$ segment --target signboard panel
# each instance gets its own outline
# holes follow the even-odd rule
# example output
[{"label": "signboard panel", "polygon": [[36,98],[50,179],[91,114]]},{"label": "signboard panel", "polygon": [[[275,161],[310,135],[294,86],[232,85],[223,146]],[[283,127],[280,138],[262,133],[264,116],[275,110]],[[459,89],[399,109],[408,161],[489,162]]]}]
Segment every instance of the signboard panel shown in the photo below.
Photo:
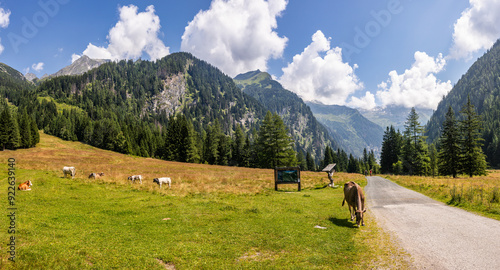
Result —
[{"label": "signboard panel", "polygon": [[283,167],[281,168],[275,168],[275,190],[278,190],[278,184],[298,184],[298,191],[302,190],[301,189],[300,176],[300,167]]}]

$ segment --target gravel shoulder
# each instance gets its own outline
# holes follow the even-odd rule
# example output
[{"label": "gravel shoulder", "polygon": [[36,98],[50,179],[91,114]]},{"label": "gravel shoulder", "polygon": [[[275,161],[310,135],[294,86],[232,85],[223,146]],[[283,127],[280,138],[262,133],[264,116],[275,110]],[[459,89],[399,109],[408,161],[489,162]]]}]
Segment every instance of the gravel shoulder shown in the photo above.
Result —
[{"label": "gravel shoulder", "polygon": [[367,177],[368,184],[365,189],[367,207],[374,215],[381,227],[385,229],[397,238],[401,247],[412,256],[415,269],[500,269],[500,221],[487,218],[453,207],[448,206],[440,202],[431,199],[423,195],[400,186],[386,179],[376,176]]}]

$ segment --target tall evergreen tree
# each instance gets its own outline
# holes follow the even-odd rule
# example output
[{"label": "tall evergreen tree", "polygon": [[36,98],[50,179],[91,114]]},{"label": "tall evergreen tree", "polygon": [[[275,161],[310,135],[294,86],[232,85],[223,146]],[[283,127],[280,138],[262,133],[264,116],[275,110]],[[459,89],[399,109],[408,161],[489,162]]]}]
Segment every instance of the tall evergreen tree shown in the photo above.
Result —
[{"label": "tall evergreen tree", "polygon": [[317,170],[315,162],[310,152],[307,152],[306,157],[306,161],[308,170],[312,171],[316,171]]},{"label": "tall evergreen tree", "polygon": [[456,178],[461,166],[460,161],[460,151],[461,153],[460,144],[460,132],[457,121],[453,110],[451,106],[450,106],[446,115],[445,121],[443,123],[443,132],[440,139],[439,164],[439,173],[442,175],[451,175]]},{"label": "tall evergreen tree", "polygon": [[19,147],[20,138],[17,121],[15,117],[12,117],[9,107],[6,103],[0,116],[0,149],[4,150],[7,149],[13,150]]},{"label": "tall evergreen tree", "polygon": [[393,164],[397,163],[401,152],[402,142],[402,138],[400,133],[394,129],[392,125],[386,128],[383,139],[382,146],[381,156],[380,158],[381,172],[385,174],[390,173],[394,173],[393,168]]},{"label": "tall evergreen tree", "polygon": [[32,138],[31,123],[30,118],[27,113],[26,109],[25,109],[21,112],[23,113],[18,113],[19,132],[20,136],[20,140],[19,147],[22,148],[27,148],[32,147]]},{"label": "tall evergreen tree", "polygon": [[293,149],[293,142],[291,138],[287,133],[288,133],[287,129],[282,120],[278,114],[272,114],[268,111],[260,128],[259,132],[257,145],[260,165],[264,168],[272,168],[286,166],[293,166],[297,164],[295,151]]},{"label": "tall evergreen tree", "polygon": [[411,175],[426,175],[429,171],[430,167],[429,164],[428,149],[423,134],[424,130],[418,121],[419,117],[415,109],[416,108],[412,108],[405,124],[404,141],[402,149],[402,160],[405,172]]},{"label": "tall evergreen tree", "polygon": [[487,166],[485,156],[482,150],[482,139],[480,131],[482,123],[481,117],[476,112],[474,106],[471,101],[469,96],[467,102],[463,107],[461,111],[463,118],[460,122],[460,127],[462,135],[462,159],[461,163],[463,172],[467,174],[471,177],[474,175],[482,175],[486,174],[486,168]]}]

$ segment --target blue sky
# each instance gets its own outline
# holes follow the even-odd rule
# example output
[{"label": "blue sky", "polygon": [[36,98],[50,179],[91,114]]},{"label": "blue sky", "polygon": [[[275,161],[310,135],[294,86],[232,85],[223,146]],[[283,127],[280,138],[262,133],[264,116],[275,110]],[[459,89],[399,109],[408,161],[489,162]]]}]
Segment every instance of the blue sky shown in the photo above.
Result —
[{"label": "blue sky", "polygon": [[39,76],[54,73],[84,54],[94,58],[110,58],[116,60],[130,58],[156,59],[173,52],[188,51],[218,67],[230,76],[256,69],[267,71],[288,89],[295,92],[307,100],[317,100],[327,104],[336,104],[368,109],[378,106],[399,105],[410,107],[435,108],[441,97],[446,94],[476,59],[500,37],[500,0],[385,0],[381,1],[365,0],[342,1],[338,0],[264,0],[106,1],[47,0],[31,1],[0,1],[0,61],[24,73],[29,71]]}]

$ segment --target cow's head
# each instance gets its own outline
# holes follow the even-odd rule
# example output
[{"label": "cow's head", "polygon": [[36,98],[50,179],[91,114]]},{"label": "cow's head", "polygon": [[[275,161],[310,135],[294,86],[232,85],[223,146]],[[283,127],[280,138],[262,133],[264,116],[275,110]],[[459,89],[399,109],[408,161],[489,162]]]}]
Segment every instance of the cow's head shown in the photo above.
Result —
[{"label": "cow's head", "polygon": [[32,182],[29,180],[25,182],[28,186],[29,187],[33,186],[32,185]]},{"label": "cow's head", "polygon": [[158,178],[154,178],[153,181],[155,183],[159,184],[159,179]]},{"label": "cow's head", "polygon": [[128,180],[132,180],[132,176],[130,176],[129,175]]},{"label": "cow's head", "polygon": [[104,176],[104,173],[102,172],[98,174],[101,176]]},{"label": "cow's head", "polygon": [[356,219],[356,223],[359,228],[360,224],[363,226],[364,226],[363,215],[364,212],[366,212],[366,209],[362,210],[357,210],[355,213]]}]

